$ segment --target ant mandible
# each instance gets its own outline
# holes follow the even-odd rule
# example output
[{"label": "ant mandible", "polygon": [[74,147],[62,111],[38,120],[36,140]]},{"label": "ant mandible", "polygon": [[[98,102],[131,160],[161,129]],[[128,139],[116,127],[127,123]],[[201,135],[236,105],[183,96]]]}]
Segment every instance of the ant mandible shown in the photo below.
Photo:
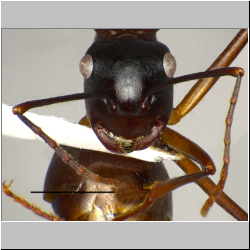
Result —
[{"label": "ant mandible", "polygon": [[[172,48],[169,44],[169,46],[172,52],[174,50]],[[192,72],[195,70],[191,71]],[[160,39],[159,38],[159,40],[160,40]],[[176,55],[175,56],[176,58]],[[178,62],[178,64],[179,64],[179,63]],[[196,71],[197,71],[197,70],[196,69]],[[183,85],[184,85],[184,84],[183,83]],[[216,86],[217,86],[217,85],[216,84]],[[53,96],[53,95],[52,94],[52,96]]]}]

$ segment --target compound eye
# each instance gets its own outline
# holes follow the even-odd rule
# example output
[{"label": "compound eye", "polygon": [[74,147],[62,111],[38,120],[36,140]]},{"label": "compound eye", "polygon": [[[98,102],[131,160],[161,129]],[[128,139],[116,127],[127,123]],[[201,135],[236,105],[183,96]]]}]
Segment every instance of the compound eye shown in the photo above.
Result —
[{"label": "compound eye", "polygon": [[81,74],[83,75],[85,79],[88,79],[91,75],[93,68],[93,62],[92,57],[88,54],[87,54],[81,59],[79,67],[80,69]]},{"label": "compound eye", "polygon": [[169,78],[172,78],[176,70],[176,63],[175,59],[170,53],[166,53],[163,58],[163,67],[166,74]]}]

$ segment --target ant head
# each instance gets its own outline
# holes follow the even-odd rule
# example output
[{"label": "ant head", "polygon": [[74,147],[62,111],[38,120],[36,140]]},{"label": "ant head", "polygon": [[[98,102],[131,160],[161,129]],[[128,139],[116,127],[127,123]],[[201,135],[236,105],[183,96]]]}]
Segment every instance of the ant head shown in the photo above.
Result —
[{"label": "ant head", "polygon": [[168,85],[156,93],[150,95],[146,95],[150,89],[160,84],[165,83],[173,76],[176,67],[174,59],[169,50],[166,46],[155,40],[147,40],[125,35],[123,35],[109,41],[96,41],[89,49],[83,58],[80,63],[80,69],[85,79],[84,88],[85,93],[108,95],[112,95],[114,98],[86,100],[86,105],[87,113],[94,131],[105,147],[112,151],[122,153],[146,148],[153,144],[156,139],[160,136],[168,121],[172,110],[173,102],[173,84]]}]

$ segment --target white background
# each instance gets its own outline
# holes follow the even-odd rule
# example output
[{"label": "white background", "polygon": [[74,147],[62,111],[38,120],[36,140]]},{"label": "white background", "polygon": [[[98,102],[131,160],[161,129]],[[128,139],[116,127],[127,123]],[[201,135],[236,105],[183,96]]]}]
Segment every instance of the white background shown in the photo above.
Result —
[{"label": "white background", "polygon": [[[94,30],[41,30],[13,30],[2,30],[2,102],[12,106],[26,101],[83,92],[83,80],[78,68],[79,62],[94,39]],[[3,137],[2,157],[2,181],[14,181],[12,188],[14,192],[39,206],[44,210],[52,212],[51,206],[42,199],[42,195],[36,194],[30,194],[30,191],[42,191],[47,168],[54,152],[47,145],[41,142],[27,141]],[[224,128],[224,122],[235,81],[233,77],[223,77],[198,106],[178,125],[171,127],[198,144],[209,153],[218,169],[217,174],[211,178],[217,183],[222,164]],[[158,32],[158,40],[167,45],[177,61],[177,70],[175,76],[179,76],[206,70],[239,30],[197,30],[162,30]],[[233,200],[246,210],[248,203],[248,140],[248,77],[247,71],[243,80],[235,113],[232,131],[231,161],[228,180],[226,184],[225,191]],[[208,196],[195,184],[190,184],[173,192],[174,210],[174,220],[179,221],[187,220],[192,221],[217,220],[235,220],[215,204],[207,218],[202,218],[199,213],[201,207]],[[85,114],[84,101],[71,103],[62,104],[31,110],[34,112],[62,117],[77,123]],[[3,195],[2,202],[2,220],[44,220]],[[194,83],[192,82],[178,84],[175,88],[175,106],[184,96]],[[247,58],[248,52],[246,47],[232,65],[248,69]],[[164,162],[171,177],[183,175],[182,171],[174,163]]]}]

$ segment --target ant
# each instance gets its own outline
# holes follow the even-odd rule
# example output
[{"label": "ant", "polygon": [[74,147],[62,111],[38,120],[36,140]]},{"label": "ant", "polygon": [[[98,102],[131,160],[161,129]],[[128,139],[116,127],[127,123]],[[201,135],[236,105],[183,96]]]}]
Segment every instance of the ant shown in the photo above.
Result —
[{"label": "ant", "polygon": [[[158,39],[158,40],[168,45],[172,53],[175,57],[177,60],[177,71],[175,75],[175,77],[193,72],[200,72],[207,68],[218,54],[222,51],[225,46],[227,45],[231,38],[228,38],[228,40],[219,48],[218,49],[217,46],[212,46],[219,50],[214,56],[213,56],[209,50],[209,52],[206,56],[202,56],[202,59],[200,58],[198,67],[194,62],[194,66],[191,62],[190,64],[190,60],[195,61],[194,57],[197,53],[200,57],[200,53],[193,52],[194,50],[198,50],[199,48],[197,44],[193,49],[187,49],[192,52],[190,56],[187,56],[188,60],[184,62],[184,66],[179,66],[180,65],[179,58],[178,60],[178,55],[175,53],[180,49],[174,49],[170,42],[171,39],[169,37],[169,41],[165,41],[161,39],[161,36],[159,32]],[[208,116],[208,120],[211,120],[211,116],[207,115],[207,113],[211,107],[209,104],[209,108],[205,109],[207,108],[202,107],[201,114],[197,116],[196,111],[191,112],[195,115],[190,115],[186,117],[193,117],[188,120],[187,118],[183,119],[184,120],[176,127],[181,127],[180,128],[182,134],[186,136],[188,135],[190,139],[191,139],[197,143],[202,146],[207,144],[207,141],[204,141],[204,143],[202,143],[198,140],[202,140],[203,136],[205,140],[211,140],[212,146],[211,147],[216,149],[217,150],[220,146],[221,150],[219,158],[219,164],[218,162],[217,164],[213,154],[208,151],[209,146],[205,148],[205,145],[204,147],[206,151],[210,154],[214,161],[217,168],[217,171],[219,174],[220,170],[223,146],[221,142],[222,142],[223,138],[224,124],[223,120],[225,119],[225,115],[226,111],[224,111],[224,113],[219,117],[222,117],[222,128],[220,132],[221,133],[218,137],[220,136],[222,140],[218,140],[219,141],[219,145],[217,148],[215,145],[215,141],[210,139],[210,136],[204,136],[204,131],[202,136],[200,135],[196,136],[198,137],[196,140],[195,135],[199,132],[196,126],[196,130],[194,127],[194,133],[188,132],[184,133],[181,129],[182,128],[186,126],[182,124],[186,119],[186,123],[192,124],[199,123],[201,116],[204,123],[204,119]],[[71,84],[71,88],[71,90],[67,91],[66,90],[64,94],[56,89],[57,92],[53,92],[53,84],[54,84],[61,81],[60,80],[66,83],[71,82],[69,83],[79,82],[79,80],[73,80],[77,78],[72,77],[75,73],[69,74],[67,76],[72,78],[70,79],[63,79],[64,75],[62,78],[63,71],[65,75],[65,70],[67,70],[68,64],[66,64],[64,60],[62,64],[62,72],[60,73],[59,74],[55,67],[50,66],[46,71],[45,70],[46,74],[45,76],[43,72],[40,72],[41,73],[41,83],[40,85],[41,89],[45,88],[48,92],[46,92],[50,94],[42,94],[42,96],[51,97],[55,96],[64,95],[69,94],[67,93],[81,92],[81,90],[73,90],[72,88],[73,88],[75,84]],[[217,92],[221,93],[220,94],[219,98],[217,97],[219,100],[218,104],[219,108],[217,106],[214,110],[214,112],[220,112],[221,106],[225,104],[225,110],[227,110],[228,106],[228,104],[227,100],[229,100],[233,87],[234,82],[231,78],[227,78],[226,82],[224,83],[220,82],[215,85],[214,90],[212,90],[213,94],[207,95],[205,98],[206,102],[215,104],[214,103],[214,102],[216,98],[214,100],[214,92],[216,92],[218,88],[222,87],[222,90]],[[31,178],[28,177],[29,181],[27,181],[27,176],[26,176],[24,181],[20,181],[21,185],[25,186],[24,185],[24,183],[30,183],[30,178],[31,180],[34,176],[38,176],[39,174],[40,169],[38,165],[38,164],[42,164],[43,165],[42,160],[44,159],[37,159],[38,156],[35,154],[39,151],[37,150],[36,149],[36,153],[29,153],[25,157],[27,161],[27,163],[23,164],[26,166],[31,165],[33,168],[33,175],[31,171],[30,173],[29,171],[30,177]],[[55,108],[56,112],[53,111],[55,105],[50,107],[49,110],[51,110],[59,116],[65,117],[65,106],[67,110],[67,106],[63,104],[61,105],[57,105],[60,107]],[[236,173],[240,172],[243,169],[239,169],[239,167],[243,168],[243,167],[248,165],[246,164],[241,164],[237,163],[233,164],[231,160],[230,167],[230,172],[233,171],[234,166],[237,166]],[[175,92],[179,92],[182,87],[184,86],[184,88],[189,85],[186,89],[190,89],[190,83],[184,83],[180,84],[179,83],[175,89]],[[204,198],[199,199],[195,196],[195,200],[202,200],[199,204],[197,215],[200,217],[196,220],[201,220],[202,218],[199,214],[199,210],[204,200]],[[55,75],[59,75],[60,79],[54,80],[51,79],[50,71],[52,71],[52,68],[55,73]],[[178,197],[183,192],[185,192],[184,189],[191,185],[191,184],[183,188],[179,189],[174,192],[174,195],[176,192]],[[230,91],[228,95],[224,94],[226,95],[225,100],[224,102],[221,101],[222,97],[221,99],[222,92],[228,91],[226,90]],[[35,82],[35,77],[32,81],[33,86],[29,86],[29,89],[36,88],[37,88],[37,82]],[[28,95],[27,96],[27,92],[25,92],[27,100],[32,99],[38,99],[41,97],[39,96],[32,97]],[[36,160],[34,164],[30,164],[31,162],[31,155],[35,155]],[[22,71],[24,66],[23,67],[22,62],[19,62],[20,69],[17,68],[19,67],[15,67],[15,69]],[[179,208],[177,207],[179,206],[174,204],[174,216],[177,217],[176,213],[175,211]],[[243,67],[244,69],[248,69],[241,64],[235,61],[234,64]],[[209,60],[205,57],[213,57],[205,66],[205,60]],[[80,48],[84,50],[80,54],[84,54],[91,42],[89,42],[86,49]],[[169,161],[166,163],[168,171],[173,168],[169,166]],[[185,204],[185,213],[183,213],[187,216],[188,209],[186,207],[187,201]],[[16,104],[18,102],[23,102],[24,100],[23,98],[18,101],[17,100],[12,104]],[[73,107],[71,106],[77,105],[81,105],[79,104],[74,104],[77,102],[75,102],[71,105],[67,105],[70,106],[70,111]],[[17,179],[19,178],[14,178],[13,175],[9,178],[13,178],[15,181],[15,185],[17,185]],[[180,67],[183,71],[184,69],[184,73],[182,72],[178,74],[178,68]],[[50,84],[48,88],[45,87],[44,84],[49,81]],[[240,97],[238,101],[236,110],[240,109],[238,105],[239,105],[241,97]],[[211,123],[214,123],[216,127],[218,124],[217,119],[214,119],[216,120]],[[19,190],[18,193],[22,193],[28,200],[30,200],[24,193]],[[202,129],[207,130],[203,128],[203,124],[202,124],[197,127],[202,130]],[[168,37],[171,36],[168,32],[168,31],[163,30],[162,32],[166,32]],[[237,161],[242,160],[247,157],[242,156],[240,160],[237,157]],[[241,89],[240,94],[240,96],[243,91],[243,94],[248,92]],[[19,81],[20,86],[18,87],[22,88],[23,87],[22,82]],[[23,146],[19,145],[19,147],[24,148],[27,150],[24,151],[28,152],[27,148]],[[19,166],[17,163],[18,168],[20,168],[20,164],[21,160],[19,159],[18,158]],[[47,35],[52,36],[52,31],[49,31]],[[201,45],[202,50],[200,51],[204,51],[205,45]],[[49,55],[50,60],[55,57],[53,55]],[[34,63],[40,63],[38,57]],[[44,71],[40,69],[43,67],[38,67],[36,64],[35,66],[40,70],[38,71]],[[178,102],[178,97],[175,97],[177,100],[174,105],[175,107]],[[190,66],[195,67],[192,69],[187,69],[187,65],[188,67]],[[80,120],[79,119],[79,117],[83,116],[82,112],[76,119]],[[213,134],[213,138],[217,140],[217,136]],[[20,148],[13,151],[16,152],[20,152]],[[44,38],[44,40],[47,40],[43,37],[42,30],[40,36]],[[15,164],[11,163],[12,164],[8,164],[8,166],[14,166]],[[197,38],[197,34],[202,30],[196,30],[197,33],[196,36]],[[62,33],[58,31],[59,35],[63,37]],[[240,115],[240,120],[244,119],[244,117]],[[48,159],[48,163],[44,166],[48,166],[50,159]],[[174,176],[178,176],[183,174],[174,174]],[[40,207],[44,208],[43,202],[40,206]],[[40,96],[41,94],[40,89],[39,91],[37,91]],[[197,107],[197,108],[203,104],[201,102]],[[232,137],[234,141],[234,131],[232,133],[233,135]],[[41,189],[42,184],[37,189],[37,190]],[[242,187],[240,191],[240,193],[244,191]],[[83,32],[78,30],[76,31],[71,31],[74,32]],[[213,98],[213,103],[211,100],[210,102],[210,97]],[[31,148],[34,148],[33,143],[35,142],[32,142],[32,144]],[[190,202],[192,207],[193,207],[193,202],[194,201]],[[93,36],[94,35],[90,36],[90,37],[92,41]],[[20,74],[16,74],[19,78],[20,78]],[[196,122],[192,123],[192,122],[196,118]],[[27,71],[25,70],[24,70],[26,75],[27,75]],[[47,80],[43,78],[42,77],[46,77],[47,76]],[[44,148],[45,151],[51,151]],[[38,204],[40,203],[35,201],[34,203]],[[188,220],[194,220],[189,217]],[[214,220],[212,219],[208,217],[208,220]],[[191,29],[188,33],[193,32]],[[51,51],[48,51],[48,54],[51,53],[52,49]],[[232,84],[228,83],[232,80]],[[43,154],[40,158],[44,158]],[[11,203],[11,207],[15,205]],[[37,182],[37,179],[34,179],[35,182]],[[219,217],[218,220],[221,220],[221,217]],[[18,91],[17,92],[17,94],[21,94]],[[60,115],[60,110],[62,110],[62,112]],[[233,153],[233,149],[231,149],[232,154]],[[34,74],[39,73],[39,72],[35,72]],[[219,80],[222,81],[223,77]],[[181,30],[177,30],[178,33]],[[211,37],[211,34],[207,35]],[[200,34],[199,37],[203,37]],[[42,63],[42,65],[47,65],[43,63]],[[192,128],[195,125],[191,125]],[[13,168],[11,171],[13,174]],[[182,57],[185,58],[184,54]],[[14,55],[18,58],[16,54]],[[31,60],[26,60],[27,62]],[[242,83],[242,89],[243,87],[244,83],[243,85]],[[236,117],[234,119],[237,121]],[[176,131],[178,129],[175,127]],[[14,185],[13,187],[13,192],[14,190]],[[185,34],[182,36],[185,37]],[[25,81],[27,81],[28,82],[27,78]],[[22,32],[26,32],[25,30]],[[89,30],[86,32],[90,32]],[[169,32],[171,33],[171,29]],[[211,40],[215,40],[214,38]],[[76,66],[76,70],[77,72],[77,68]],[[189,127],[191,126],[187,126],[185,127]],[[230,177],[231,173],[229,173]],[[242,177],[246,177],[246,175]],[[179,220],[183,220],[185,219],[181,219]],[[226,34],[226,31],[222,31],[225,32]],[[57,52],[54,53],[58,53],[58,50]],[[56,62],[56,59],[52,59],[55,60]],[[188,30],[183,31],[184,32]],[[202,42],[199,43],[202,44]],[[230,85],[230,87],[227,86]],[[203,110],[206,109],[206,111]],[[247,122],[244,123],[247,124]],[[26,173],[26,171],[23,172]],[[54,40],[57,41],[59,40]],[[59,48],[60,50],[60,45]],[[246,76],[246,71],[245,74]],[[81,77],[80,75],[79,78]],[[30,82],[31,78],[29,81]],[[32,197],[34,196],[33,194]],[[175,198],[174,201],[175,203]]]}]

